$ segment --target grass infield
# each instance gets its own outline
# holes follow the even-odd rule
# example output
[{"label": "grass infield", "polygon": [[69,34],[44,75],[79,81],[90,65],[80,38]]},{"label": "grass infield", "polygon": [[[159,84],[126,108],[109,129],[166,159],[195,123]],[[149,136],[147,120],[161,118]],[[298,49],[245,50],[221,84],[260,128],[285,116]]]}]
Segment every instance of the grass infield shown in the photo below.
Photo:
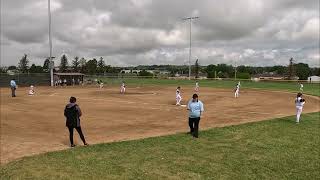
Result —
[{"label": "grass infield", "polygon": [[265,121],[200,131],[200,139],[194,139],[186,134],[180,134],[130,141],[94,145],[87,147],[77,147],[72,149],[23,158],[21,160],[15,161],[1,167],[0,173],[1,179],[316,179],[320,177],[319,149],[320,145],[320,112],[308,114],[303,114],[301,123],[296,125],[294,116]]}]

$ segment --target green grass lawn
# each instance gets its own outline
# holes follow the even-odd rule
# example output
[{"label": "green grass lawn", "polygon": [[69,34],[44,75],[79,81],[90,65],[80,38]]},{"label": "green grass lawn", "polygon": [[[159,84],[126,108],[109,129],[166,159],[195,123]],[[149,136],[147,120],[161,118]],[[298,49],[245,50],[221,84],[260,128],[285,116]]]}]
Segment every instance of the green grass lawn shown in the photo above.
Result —
[{"label": "green grass lawn", "polygon": [[[241,88],[250,89],[255,88],[259,89],[272,90],[277,90],[293,92],[299,92],[300,86],[297,82],[255,82],[248,80],[241,80]],[[125,78],[124,80],[127,85],[138,86],[150,85],[171,86],[182,86],[182,88],[185,86],[195,86],[195,80],[188,81],[190,80],[178,80],[160,79],[156,79],[148,78],[150,79],[142,78]],[[228,80],[199,80],[200,87],[229,88],[234,88],[238,81]],[[304,83],[304,93],[317,96],[320,96],[320,84],[316,83],[314,84]],[[98,78],[102,80],[107,84],[116,85],[120,85],[122,79],[108,78]]]},{"label": "green grass lawn", "polygon": [[15,161],[1,167],[0,174],[2,179],[320,179],[320,173],[320,130],[320,113],[303,114],[301,124],[295,124],[295,117],[289,117],[254,123],[212,129],[200,132],[200,139],[194,139],[186,134],[181,134],[131,141],[94,145],[87,147],[80,147],[63,151],[52,152]]}]

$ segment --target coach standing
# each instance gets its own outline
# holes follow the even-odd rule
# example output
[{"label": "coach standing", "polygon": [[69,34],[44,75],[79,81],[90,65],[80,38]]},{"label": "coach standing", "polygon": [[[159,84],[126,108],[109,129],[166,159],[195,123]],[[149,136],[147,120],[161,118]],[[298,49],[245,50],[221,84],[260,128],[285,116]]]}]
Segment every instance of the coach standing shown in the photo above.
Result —
[{"label": "coach standing", "polygon": [[15,93],[17,85],[16,84],[15,79],[12,79],[10,82],[11,91],[12,93],[12,97],[16,97],[16,94]]},{"label": "coach standing", "polygon": [[68,128],[69,132],[69,136],[71,147],[75,147],[75,145],[73,141],[73,132],[74,128],[76,129],[79,134],[81,139],[86,147],[86,145],[88,145],[85,140],[84,136],[81,129],[80,122],[80,118],[82,114],[82,113],[79,107],[76,103],[76,98],[74,97],[70,97],[70,103],[66,105],[64,112],[64,116],[66,117],[66,125]]},{"label": "coach standing", "polygon": [[187,109],[189,110],[189,121],[190,133],[194,138],[198,138],[198,134],[200,118],[203,111],[204,111],[204,107],[202,102],[198,100],[198,96],[197,94],[193,94],[192,100],[189,101]]}]

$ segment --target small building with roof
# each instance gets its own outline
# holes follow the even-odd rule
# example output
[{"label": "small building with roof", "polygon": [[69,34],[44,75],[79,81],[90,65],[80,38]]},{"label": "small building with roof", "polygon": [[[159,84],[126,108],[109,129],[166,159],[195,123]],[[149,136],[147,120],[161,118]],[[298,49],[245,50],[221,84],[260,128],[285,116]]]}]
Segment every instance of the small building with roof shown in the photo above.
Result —
[{"label": "small building with roof", "polygon": [[61,80],[63,83],[65,79],[67,83],[65,84],[69,85],[76,84],[82,84],[80,83],[84,82],[84,75],[86,74],[78,73],[54,73],[54,82],[56,82],[60,80]]}]

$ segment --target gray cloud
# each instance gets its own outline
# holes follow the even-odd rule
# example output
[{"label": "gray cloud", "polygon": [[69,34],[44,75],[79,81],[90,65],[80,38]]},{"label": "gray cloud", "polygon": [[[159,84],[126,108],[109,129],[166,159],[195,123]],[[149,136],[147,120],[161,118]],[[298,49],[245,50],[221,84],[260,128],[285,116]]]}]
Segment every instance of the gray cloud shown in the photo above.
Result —
[{"label": "gray cloud", "polygon": [[[201,64],[221,63],[240,64],[262,66],[287,64],[290,57],[294,57],[298,62],[306,62],[313,66],[319,66],[319,2],[314,0],[273,0],[269,1],[255,0],[232,1],[206,0],[195,1],[191,0],[163,0],[159,1],[153,0],[121,0],[117,1],[85,0],[74,1],[68,0],[52,0],[52,11],[54,56],[58,59],[63,52],[67,53],[70,59],[76,56],[90,58],[102,56],[106,58],[108,64],[117,65],[162,64],[186,64],[188,57],[188,44],[189,36],[188,23],[181,18],[193,15],[200,16],[200,19],[193,22],[193,60],[199,58]],[[47,1],[39,0],[11,0],[1,2],[1,65],[15,65],[24,53],[28,54],[32,62],[41,64],[48,54]]]}]

